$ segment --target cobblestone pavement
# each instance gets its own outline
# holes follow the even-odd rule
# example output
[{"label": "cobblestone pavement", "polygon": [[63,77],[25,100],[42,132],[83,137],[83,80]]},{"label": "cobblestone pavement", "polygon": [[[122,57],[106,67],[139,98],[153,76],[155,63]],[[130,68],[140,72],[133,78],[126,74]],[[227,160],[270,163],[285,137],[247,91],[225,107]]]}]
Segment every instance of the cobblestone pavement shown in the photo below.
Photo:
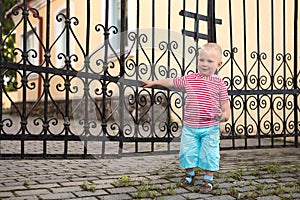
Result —
[{"label": "cobblestone pavement", "polygon": [[196,171],[197,177],[196,185],[188,188],[177,187],[183,172],[178,166],[178,155],[149,155],[133,157],[123,157],[119,159],[39,159],[35,160],[29,159],[22,160],[16,159],[11,159],[0,160],[0,199],[106,199],[118,200],[123,199],[192,199],[228,200],[233,199],[264,199],[268,200],[287,199],[300,199],[300,152],[298,148],[268,149],[225,151],[221,151],[221,170],[215,175],[214,192],[208,195],[199,193],[199,182],[202,175],[201,169]]}]

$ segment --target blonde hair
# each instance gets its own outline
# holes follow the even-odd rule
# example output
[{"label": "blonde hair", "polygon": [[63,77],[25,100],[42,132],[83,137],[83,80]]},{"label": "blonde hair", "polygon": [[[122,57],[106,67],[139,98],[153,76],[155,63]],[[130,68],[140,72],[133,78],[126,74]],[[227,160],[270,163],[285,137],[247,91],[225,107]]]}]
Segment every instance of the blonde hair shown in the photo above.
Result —
[{"label": "blonde hair", "polygon": [[222,59],[222,48],[216,43],[214,43],[210,42],[212,43],[207,43],[203,45],[201,49],[208,50],[214,50],[216,53],[216,55],[220,62]]}]

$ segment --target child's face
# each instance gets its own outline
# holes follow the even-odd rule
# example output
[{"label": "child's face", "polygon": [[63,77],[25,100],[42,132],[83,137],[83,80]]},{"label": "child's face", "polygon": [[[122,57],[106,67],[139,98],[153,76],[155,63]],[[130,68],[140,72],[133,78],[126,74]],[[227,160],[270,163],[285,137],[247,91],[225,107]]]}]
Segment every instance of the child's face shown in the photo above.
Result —
[{"label": "child's face", "polygon": [[221,67],[222,63],[217,51],[213,49],[201,49],[198,58],[198,67],[199,73],[205,76],[209,76],[213,75],[218,68]]}]

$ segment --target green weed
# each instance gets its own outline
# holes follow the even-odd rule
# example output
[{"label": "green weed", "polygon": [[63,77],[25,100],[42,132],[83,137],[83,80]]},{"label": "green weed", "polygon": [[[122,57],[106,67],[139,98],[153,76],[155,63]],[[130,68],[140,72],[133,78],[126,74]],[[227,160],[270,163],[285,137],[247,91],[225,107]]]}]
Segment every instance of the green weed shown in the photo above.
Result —
[{"label": "green weed", "polygon": [[122,175],[121,176],[118,181],[115,182],[115,185],[119,187],[123,187],[130,186],[128,185],[132,182],[131,181],[130,177],[124,174]]},{"label": "green weed", "polygon": [[86,181],[87,182],[84,182],[81,186],[82,189],[86,191],[90,191],[94,192],[96,189],[96,185],[94,183],[90,183]]}]

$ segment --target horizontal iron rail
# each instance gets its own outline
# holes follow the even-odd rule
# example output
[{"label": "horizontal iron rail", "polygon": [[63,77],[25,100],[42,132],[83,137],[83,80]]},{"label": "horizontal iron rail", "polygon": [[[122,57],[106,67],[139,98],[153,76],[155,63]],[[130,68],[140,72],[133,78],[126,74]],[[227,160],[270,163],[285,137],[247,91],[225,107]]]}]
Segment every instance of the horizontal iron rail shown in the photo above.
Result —
[{"label": "horizontal iron rail", "polygon": [[181,138],[177,137],[172,138],[158,137],[148,137],[144,138],[136,137],[127,137],[107,136],[87,136],[67,135],[27,135],[29,134],[21,135],[11,135],[5,134],[7,135],[0,135],[0,140],[16,140],[21,141],[19,140],[30,141],[45,141],[43,140],[52,141],[103,141],[113,141],[134,142],[179,142]]},{"label": "horizontal iron rail", "polygon": [[[33,72],[38,73],[48,73],[58,75],[66,75],[75,77],[86,78],[97,80],[102,80],[106,81],[123,83],[126,85],[141,87],[145,85],[142,81],[136,80],[125,79],[122,77],[116,77],[106,76],[99,74],[78,71],[74,71],[62,69],[52,68],[46,68],[42,66],[39,66],[35,67],[31,65],[29,65],[7,62],[0,62],[1,65],[8,69],[19,70],[24,70]],[[230,90],[228,91],[229,95],[253,95],[286,94],[298,94],[300,93],[300,89],[273,90],[269,90],[267,89],[263,90],[259,89],[261,90]],[[154,86],[153,89],[169,90],[171,89],[169,88],[164,87],[160,86]],[[182,90],[178,90],[173,88],[170,90],[174,91],[178,92],[182,92]]]},{"label": "horizontal iron rail", "polygon": [[185,30],[182,30],[182,34],[186,35],[184,36],[194,37],[194,38],[207,40],[208,39],[208,35],[206,34],[199,33]]},{"label": "horizontal iron rail", "polygon": [[99,74],[91,73],[87,72],[75,71],[63,69],[51,68],[46,68],[42,66],[36,66],[7,62],[0,62],[0,64],[6,68],[7,69],[19,70],[23,70],[32,72],[37,73],[45,73],[59,75],[66,75],[74,77],[86,78],[91,79],[97,80],[101,80],[113,82],[121,82],[127,85],[135,86],[139,87],[144,85],[144,83],[140,81],[135,80],[125,79],[121,77],[116,77],[106,76]]},{"label": "horizontal iron rail", "polygon": [[[207,21],[209,20],[207,16],[199,14],[194,13],[187,11],[181,10],[179,13],[179,15],[184,16],[190,18],[197,19],[195,20]],[[215,19],[215,23],[218,24],[222,24],[222,19]]]},{"label": "horizontal iron rail", "polygon": [[300,92],[300,90],[294,89],[278,90],[268,90],[264,89],[266,90],[229,90],[228,93],[230,95],[266,95],[287,94],[299,94]]},{"label": "horizontal iron rail", "polygon": [[[263,139],[264,138],[277,138],[290,137],[294,137],[294,133],[293,135],[283,134],[279,134],[267,135],[261,134],[260,136],[259,134],[259,138]],[[234,139],[258,139],[258,135],[242,135],[236,136],[235,134]],[[224,140],[232,140],[232,136],[221,136],[221,139]]]},{"label": "horizontal iron rail", "polygon": [[[131,153],[133,152],[122,152],[122,154],[108,154],[108,153],[104,155],[99,153],[92,154],[86,153],[88,154],[80,154],[68,153],[67,155],[63,154],[55,153],[56,154],[50,153],[45,156],[41,153],[29,153],[24,155],[24,158],[45,159],[45,158],[52,159],[66,159],[64,158],[72,159],[76,159],[80,158],[85,159],[93,159],[97,158],[106,159],[113,159],[113,158],[117,159],[122,157],[143,156],[161,155],[172,154],[178,154],[180,150],[171,150],[165,151],[161,150],[163,151],[155,151],[151,152],[147,151],[142,151]],[[3,153],[5,154],[0,154],[0,159],[13,159],[20,158],[20,154],[16,154],[16,153],[11,154]]]},{"label": "horizontal iron rail", "polygon": [[[41,141],[45,140],[50,141],[62,141],[66,140],[71,141],[114,141],[135,142],[178,142],[180,141],[180,137],[172,137],[168,138],[162,137],[148,137],[144,138],[138,137],[129,137],[107,136],[89,136],[67,135],[31,135],[27,134],[23,135],[17,135],[4,134],[0,135],[0,140],[16,140],[37,141]],[[257,135],[246,135],[248,136],[241,135],[239,136],[237,135],[233,137],[236,139],[257,139]],[[271,136],[273,137],[271,138],[293,137],[294,137],[294,135],[284,134],[275,134]],[[261,134],[259,138],[270,138],[270,135],[265,135]],[[221,139],[232,139],[232,136],[221,136]]]}]

